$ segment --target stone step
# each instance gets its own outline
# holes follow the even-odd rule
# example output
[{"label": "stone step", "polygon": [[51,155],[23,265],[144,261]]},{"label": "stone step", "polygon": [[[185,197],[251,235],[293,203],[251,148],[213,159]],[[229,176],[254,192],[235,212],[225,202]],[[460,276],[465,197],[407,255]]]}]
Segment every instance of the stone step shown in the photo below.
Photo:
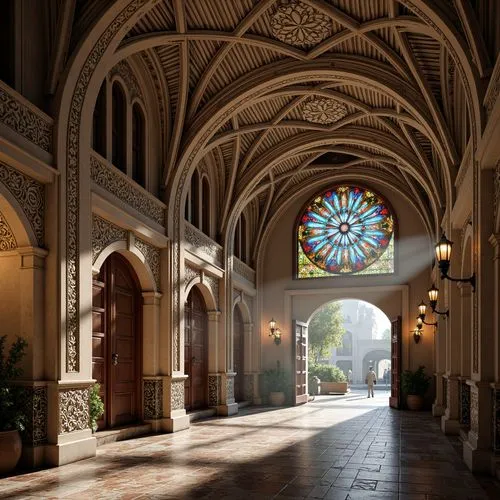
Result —
[{"label": "stone step", "polygon": [[152,424],[133,424],[131,425],[96,432],[94,436],[97,440],[97,446],[100,446],[114,442],[138,437],[152,433]]}]

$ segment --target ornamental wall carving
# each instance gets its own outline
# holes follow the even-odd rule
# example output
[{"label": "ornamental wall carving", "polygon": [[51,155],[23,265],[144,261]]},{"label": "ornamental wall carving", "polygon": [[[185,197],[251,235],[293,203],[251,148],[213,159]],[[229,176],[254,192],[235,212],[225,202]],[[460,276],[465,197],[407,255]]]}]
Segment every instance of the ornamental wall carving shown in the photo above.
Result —
[{"label": "ornamental wall carving", "polygon": [[26,420],[25,430],[22,433],[23,442],[31,446],[38,446],[47,442],[47,426],[48,410],[47,387],[28,387],[25,389],[23,410]]},{"label": "ornamental wall carving", "polygon": [[185,387],[184,380],[172,380],[171,385],[171,409],[176,410],[183,409],[185,405],[184,402],[184,395]]},{"label": "ornamental wall carving", "polygon": [[470,386],[463,380],[460,385],[460,424],[466,427],[466,428],[470,428]]},{"label": "ornamental wall carving", "polygon": [[239,275],[252,283],[256,282],[255,281],[255,271],[239,259],[235,257],[233,259],[233,270]]},{"label": "ornamental wall carving", "polygon": [[52,153],[52,123],[50,119],[37,112],[26,104],[9,88],[0,81],[0,122],[7,126],[46,152]]},{"label": "ornamental wall carving", "polygon": [[67,433],[79,430],[83,430],[89,428],[89,388],[83,389],[75,389],[61,390],[59,393],[59,433]]},{"label": "ornamental wall carving", "polygon": [[215,302],[215,306],[217,307],[219,302],[219,279],[208,275],[204,275],[203,280],[209,287],[211,290],[214,297]]},{"label": "ornamental wall carving", "polygon": [[208,388],[209,392],[208,405],[211,406],[217,406],[221,400],[221,379],[220,375],[209,375],[208,380]]},{"label": "ornamental wall carving", "polygon": [[494,179],[494,220],[497,225],[496,230],[498,230],[499,213],[498,213],[500,206],[500,161],[498,161],[495,168]]},{"label": "ornamental wall carving", "polygon": [[127,231],[94,214],[92,216],[92,263],[94,264],[101,252],[112,243],[116,241],[127,241]]},{"label": "ornamental wall carving", "polygon": [[476,387],[472,387],[470,393],[470,425],[471,431],[477,434],[478,432],[478,416],[479,418],[478,411],[479,411],[478,406],[478,399],[479,395]]},{"label": "ornamental wall carving", "polygon": [[204,253],[208,256],[213,258],[219,265],[222,261],[223,253],[222,247],[198,229],[186,222],[185,227],[185,240],[199,251]]},{"label": "ornamental wall carving", "polygon": [[227,376],[226,379],[226,401],[234,401],[234,377],[232,376]]},{"label": "ornamental wall carving", "polygon": [[39,246],[43,248],[44,242],[44,223],[45,201],[45,195],[44,186],[30,177],[5,164],[0,161],[0,181],[14,197],[21,207],[33,230]]},{"label": "ornamental wall carving", "polygon": [[142,191],[139,187],[135,185],[134,181],[114,167],[105,163],[94,156],[92,154],[90,159],[91,167],[91,175],[92,179],[95,183],[115,196],[145,216],[164,227],[165,210],[160,201],[156,202],[149,196]]},{"label": "ornamental wall carving", "polygon": [[6,219],[0,211],[0,251],[7,251],[15,249],[17,246],[17,242],[13,233]]},{"label": "ornamental wall carving", "polygon": [[135,238],[134,245],[143,255],[154,277],[155,282],[157,290],[160,290],[161,269],[160,258],[160,249],[138,238]]},{"label": "ornamental wall carving", "polygon": [[188,285],[192,280],[196,279],[201,282],[201,273],[199,269],[193,268],[191,266],[187,265],[185,267],[185,271],[184,275],[185,279],[185,289],[186,289]]},{"label": "ornamental wall carving", "polygon": [[110,76],[112,77],[116,75],[120,76],[123,81],[125,82],[131,101],[136,98],[143,100],[142,90],[138,82],[133,70],[130,66],[126,60],[122,60],[111,69]]},{"label": "ornamental wall carving", "polygon": [[153,420],[162,418],[163,414],[163,381],[160,379],[146,379],[143,386],[144,392],[144,420]]},{"label": "ornamental wall carving", "polygon": [[273,35],[279,40],[288,44],[304,48],[313,46],[319,43],[332,34],[332,21],[328,16],[319,12],[308,5],[297,0],[292,0],[279,6],[271,19],[271,26]]}]

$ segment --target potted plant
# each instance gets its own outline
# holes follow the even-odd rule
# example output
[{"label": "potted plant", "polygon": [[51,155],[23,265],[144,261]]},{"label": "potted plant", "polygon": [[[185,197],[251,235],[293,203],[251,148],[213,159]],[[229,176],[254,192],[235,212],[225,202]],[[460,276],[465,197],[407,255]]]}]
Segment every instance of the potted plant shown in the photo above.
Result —
[{"label": "potted plant", "polygon": [[406,394],[406,400],[408,409],[413,410],[422,410],[424,403],[424,396],[430,385],[431,377],[427,376],[424,371],[425,366],[421,365],[416,371],[406,370],[401,374],[401,384],[403,393]]},{"label": "potted plant", "polygon": [[22,444],[19,432],[24,430],[25,418],[25,414],[22,412],[24,391],[22,387],[14,384],[13,381],[19,378],[22,374],[22,369],[17,366],[25,354],[25,350],[27,346],[27,341],[18,336],[11,346],[7,354],[4,353],[7,338],[7,334],[0,337],[0,475],[6,474],[15,468],[21,455]]},{"label": "potted plant", "polygon": [[269,403],[273,406],[283,406],[286,400],[286,393],[289,383],[287,374],[282,370],[280,368],[279,362],[277,362],[277,368],[264,371],[263,376],[265,390],[268,394]]},{"label": "potted plant", "polygon": [[100,384],[96,383],[90,388],[89,405],[89,423],[93,433],[97,431],[98,427],[97,423],[100,418],[104,412],[104,404],[100,397]]},{"label": "potted plant", "polygon": [[310,364],[308,368],[309,384],[311,385],[312,378],[316,376],[321,381],[319,382],[320,388],[320,394],[327,394],[331,393],[338,394],[344,394],[348,392],[348,384],[346,376],[340,368],[334,365],[324,364]]}]

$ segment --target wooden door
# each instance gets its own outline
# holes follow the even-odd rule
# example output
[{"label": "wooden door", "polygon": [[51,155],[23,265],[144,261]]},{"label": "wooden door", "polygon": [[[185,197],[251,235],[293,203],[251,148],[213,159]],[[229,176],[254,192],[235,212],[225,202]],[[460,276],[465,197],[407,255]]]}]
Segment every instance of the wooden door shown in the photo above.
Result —
[{"label": "wooden door", "polygon": [[101,396],[105,405],[105,412],[99,424],[99,429],[116,427],[136,422],[140,419],[140,380],[142,352],[141,326],[142,322],[140,289],[133,271],[125,259],[117,254],[112,254],[104,263],[99,274],[93,282],[93,376],[101,385]]},{"label": "wooden door", "polygon": [[185,383],[185,404],[186,410],[196,410],[207,407],[208,403],[208,320],[204,301],[200,292],[194,287],[188,296],[185,308],[185,368],[188,378]]},{"label": "wooden door", "polygon": [[307,356],[308,352],[307,339],[307,324],[294,320],[292,330],[295,334],[295,338],[293,344],[293,357],[292,364],[295,368],[295,393],[293,403],[296,405],[305,403],[308,401],[307,380]]},{"label": "wooden door", "polygon": [[234,396],[236,401],[244,401],[244,324],[242,316],[238,307],[235,306],[233,316],[233,368],[236,373],[234,380]]},{"label": "wooden door", "polygon": [[402,341],[402,326],[401,317],[399,316],[391,322],[391,388],[390,405],[392,408],[399,409],[401,408],[401,390],[400,385],[401,363]]}]

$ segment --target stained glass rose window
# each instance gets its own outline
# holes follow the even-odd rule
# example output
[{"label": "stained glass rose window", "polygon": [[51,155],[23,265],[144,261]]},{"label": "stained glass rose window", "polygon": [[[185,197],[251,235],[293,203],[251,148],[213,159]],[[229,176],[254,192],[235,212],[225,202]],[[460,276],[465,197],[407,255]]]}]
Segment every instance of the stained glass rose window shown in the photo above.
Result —
[{"label": "stained glass rose window", "polygon": [[[393,243],[394,219],[385,201],[377,194],[364,188],[353,186],[338,186],[325,192],[311,201],[301,216],[298,229],[298,277],[317,277],[329,275],[352,274],[375,274],[393,272]],[[380,260],[378,267],[371,272],[365,271]]]}]

